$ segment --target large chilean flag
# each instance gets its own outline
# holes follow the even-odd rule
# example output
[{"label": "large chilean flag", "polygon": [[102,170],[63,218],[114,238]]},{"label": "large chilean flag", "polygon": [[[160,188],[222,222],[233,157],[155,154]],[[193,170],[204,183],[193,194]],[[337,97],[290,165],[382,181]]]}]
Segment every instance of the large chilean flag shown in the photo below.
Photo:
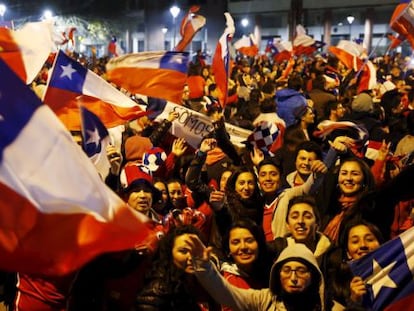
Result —
[{"label": "large chilean flag", "polygon": [[131,209],[113,192],[101,180],[94,166],[82,150],[72,139],[71,135],[47,105],[42,104],[36,95],[0,60],[0,244],[0,269],[3,270],[50,275],[61,275],[75,270],[101,253],[132,248],[145,242],[151,232],[147,217]]}]

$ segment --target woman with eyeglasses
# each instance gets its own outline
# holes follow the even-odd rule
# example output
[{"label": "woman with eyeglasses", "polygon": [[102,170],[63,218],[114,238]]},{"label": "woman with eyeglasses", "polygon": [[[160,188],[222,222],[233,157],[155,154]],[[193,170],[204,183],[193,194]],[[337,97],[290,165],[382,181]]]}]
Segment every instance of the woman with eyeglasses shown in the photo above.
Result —
[{"label": "woman with eyeglasses", "polygon": [[229,306],[236,310],[244,310],[248,311],[257,310],[274,310],[279,311],[283,310],[320,311],[326,310],[325,306],[324,291],[324,280],[315,258],[311,251],[304,244],[293,244],[286,247],[273,265],[270,274],[269,288],[259,290],[238,288],[230,284],[221,276],[210,261],[211,248],[206,248],[196,236],[190,236],[187,241],[193,257],[193,263],[197,279],[213,298],[220,304]]}]

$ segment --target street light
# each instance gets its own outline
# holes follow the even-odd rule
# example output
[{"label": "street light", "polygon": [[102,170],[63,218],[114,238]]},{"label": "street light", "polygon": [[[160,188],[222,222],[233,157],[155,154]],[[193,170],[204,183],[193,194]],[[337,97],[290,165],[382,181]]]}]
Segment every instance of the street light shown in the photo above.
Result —
[{"label": "street light", "polygon": [[175,48],[176,36],[176,19],[180,12],[180,8],[175,5],[170,8],[170,12],[173,18],[174,35],[173,38],[173,48]]},{"label": "street light", "polygon": [[241,24],[244,28],[248,26],[249,22],[250,21],[246,18],[244,18],[241,20]]},{"label": "street light", "polygon": [[47,20],[51,20],[53,18],[53,14],[52,11],[48,10],[45,10],[43,13],[43,19]]},{"label": "street light", "polygon": [[352,23],[354,22],[355,18],[354,16],[350,15],[348,17],[347,15],[347,20],[349,24],[349,31],[350,41],[351,39],[351,31]]},{"label": "street light", "polygon": [[6,5],[5,5],[1,3],[0,6],[0,11],[1,21],[4,21],[4,15],[7,9]]}]

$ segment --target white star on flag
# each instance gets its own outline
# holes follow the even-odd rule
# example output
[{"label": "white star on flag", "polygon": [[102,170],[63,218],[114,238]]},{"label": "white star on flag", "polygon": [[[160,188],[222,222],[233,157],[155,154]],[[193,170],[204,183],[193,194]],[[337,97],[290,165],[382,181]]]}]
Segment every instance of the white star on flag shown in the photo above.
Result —
[{"label": "white star on flag", "polygon": [[74,68],[73,70],[72,64],[69,63],[68,65],[64,66],[62,65],[61,67],[63,71],[61,75],[59,76],[62,78],[66,76],[67,77],[71,80],[72,78],[72,74],[77,71]]},{"label": "white star on flag", "polygon": [[95,126],[94,131],[88,130],[87,131],[87,132],[89,136],[88,141],[87,139],[86,144],[94,143],[96,147],[98,146],[100,142],[100,138],[99,133],[97,128]]},{"label": "white star on flag", "polygon": [[393,268],[396,263],[396,261],[392,262],[384,268],[380,266],[380,265],[374,258],[373,263],[373,272],[371,276],[367,279],[367,284],[370,284],[372,287],[374,298],[376,298],[382,287],[397,288],[397,286],[395,282],[390,278],[389,274],[390,272]]}]

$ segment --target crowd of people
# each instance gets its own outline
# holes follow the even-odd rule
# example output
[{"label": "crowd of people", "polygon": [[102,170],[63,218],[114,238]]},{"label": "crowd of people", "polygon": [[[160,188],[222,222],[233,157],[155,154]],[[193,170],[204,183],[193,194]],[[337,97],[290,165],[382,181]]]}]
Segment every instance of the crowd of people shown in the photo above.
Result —
[{"label": "crowd of people", "polygon": [[[351,273],[348,263],[363,256],[413,226],[414,204],[412,153],[414,149],[414,73],[406,66],[406,61],[398,53],[376,58],[377,87],[360,91],[361,74],[346,66],[333,55],[299,56],[294,63],[273,61],[271,57],[239,57],[234,62],[228,82],[228,94],[223,94],[217,85],[211,66],[204,61],[191,61],[181,104],[210,117],[214,128],[195,150],[186,144],[185,137],[174,137],[169,130],[178,116],[173,110],[164,121],[157,123],[145,116],[126,124],[120,149],[109,146],[106,154],[112,166],[105,180],[106,184],[123,198],[130,208],[148,216],[158,239],[155,248],[140,248],[102,255],[72,274],[62,277],[4,273],[1,289],[5,303],[13,310],[142,310],[146,311],[165,310],[363,310],[362,297],[367,291],[365,281]],[[244,147],[234,146],[226,129],[226,122],[256,132],[265,126],[278,128],[277,137],[264,147],[249,140]],[[160,159],[150,167],[142,160],[150,153]],[[104,61],[88,65],[104,76]],[[38,77],[44,80],[47,72]]]}]

